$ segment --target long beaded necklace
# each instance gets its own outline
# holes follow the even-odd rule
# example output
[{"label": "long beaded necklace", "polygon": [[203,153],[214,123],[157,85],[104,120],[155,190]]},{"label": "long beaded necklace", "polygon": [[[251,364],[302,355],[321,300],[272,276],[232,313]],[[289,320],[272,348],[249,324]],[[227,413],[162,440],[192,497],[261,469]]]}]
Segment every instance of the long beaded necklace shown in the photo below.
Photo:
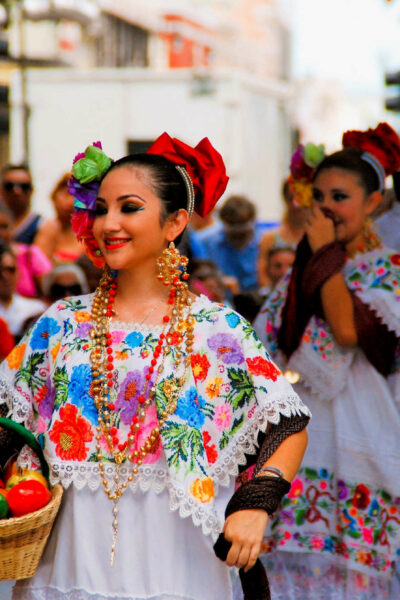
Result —
[{"label": "long beaded necklace", "polygon": [[[160,430],[167,419],[176,409],[179,392],[186,379],[186,370],[190,363],[190,356],[193,346],[194,319],[190,312],[191,299],[185,279],[188,277],[185,271],[188,261],[171,243],[157,262],[159,272],[158,279],[166,286],[170,286],[168,298],[168,312],[163,317],[163,330],[153,352],[150,363],[146,368],[144,385],[139,396],[136,414],[132,418],[127,439],[123,442],[119,441],[117,428],[118,416],[111,395],[114,384],[114,361],[110,328],[111,317],[115,314],[114,306],[117,289],[117,282],[110,271],[105,272],[96,291],[92,306],[91,316],[93,325],[90,334],[92,341],[92,350],[90,356],[93,377],[92,390],[95,405],[98,411],[98,421],[96,439],[96,449],[102,483],[105,493],[113,504],[112,512],[113,516],[112,526],[113,534],[110,562],[113,566],[118,532],[118,501],[130,483],[138,473],[143,460],[160,441]],[[174,345],[173,359],[174,363],[174,375],[163,389],[168,401],[159,418],[158,425],[152,429],[145,442],[133,449],[146,414],[146,410],[151,404],[155,397],[159,377],[163,371],[165,358],[171,353],[171,345]],[[112,483],[107,479],[100,442],[104,438],[107,448],[116,465]],[[133,464],[132,469],[126,480],[121,482],[120,467],[127,460]],[[176,375],[180,368],[181,376]],[[185,353],[182,347],[185,342]]]}]

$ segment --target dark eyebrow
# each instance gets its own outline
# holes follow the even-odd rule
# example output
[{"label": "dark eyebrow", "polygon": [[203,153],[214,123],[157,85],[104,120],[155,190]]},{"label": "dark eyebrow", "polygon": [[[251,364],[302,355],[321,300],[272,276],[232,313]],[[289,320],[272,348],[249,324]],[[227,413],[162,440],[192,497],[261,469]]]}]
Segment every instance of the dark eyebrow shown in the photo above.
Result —
[{"label": "dark eyebrow", "polygon": [[[124,195],[117,198],[117,202],[122,201],[133,198],[137,199],[143,202],[144,203],[146,203],[146,200],[139,196],[135,194],[126,194],[128,195]],[[99,201],[105,203],[107,201],[99,196],[96,199],[96,201]]]}]

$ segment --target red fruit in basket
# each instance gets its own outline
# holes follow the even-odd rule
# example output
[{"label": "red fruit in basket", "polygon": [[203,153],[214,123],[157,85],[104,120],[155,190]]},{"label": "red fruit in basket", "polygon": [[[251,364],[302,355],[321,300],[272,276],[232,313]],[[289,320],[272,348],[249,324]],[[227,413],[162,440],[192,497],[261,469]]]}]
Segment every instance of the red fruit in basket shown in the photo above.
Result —
[{"label": "red fruit in basket", "polygon": [[1,519],[5,518],[8,514],[9,510],[9,507],[7,499],[7,493],[4,489],[0,489],[0,519]]},{"label": "red fruit in basket", "polygon": [[8,493],[7,498],[10,510],[13,516],[18,517],[37,510],[48,504],[52,497],[50,491],[40,482],[36,480],[26,480],[18,483],[11,488]]}]

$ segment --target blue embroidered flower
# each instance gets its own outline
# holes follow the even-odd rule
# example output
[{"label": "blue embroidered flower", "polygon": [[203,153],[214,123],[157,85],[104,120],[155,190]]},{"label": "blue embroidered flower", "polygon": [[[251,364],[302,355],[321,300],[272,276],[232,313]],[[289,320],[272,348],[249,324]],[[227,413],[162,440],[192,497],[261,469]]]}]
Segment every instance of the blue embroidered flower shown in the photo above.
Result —
[{"label": "blue embroidered flower", "polygon": [[333,538],[328,537],[324,539],[324,545],[323,550],[326,551],[333,553],[334,551],[334,547],[335,545],[332,539]]},{"label": "blue embroidered flower", "polygon": [[380,508],[378,501],[375,499],[373,499],[370,505],[368,513],[368,516],[373,517],[377,517],[379,516]]},{"label": "blue embroidered flower", "polygon": [[125,342],[132,348],[134,348],[140,346],[143,340],[143,335],[139,332],[135,331],[131,333],[125,338]]},{"label": "blue embroidered flower", "polygon": [[236,327],[240,321],[240,320],[239,316],[234,313],[230,313],[224,316],[230,328],[232,328],[232,329]]},{"label": "blue embroidered flower", "polygon": [[50,337],[60,331],[60,327],[55,319],[47,317],[42,317],[37,323],[33,331],[30,344],[33,350],[46,349],[48,348],[48,342]]},{"label": "blue embroidered flower", "polygon": [[95,423],[97,422],[98,413],[92,397],[88,394],[92,381],[92,375],[90,365],[81,365],[73,367],[71,377],[68,388],[68,396],[70,397],[73,404],[82,409],[82,413],[90,422]]},{"label": "blue embroidered flower", "polygon": [[190,426],[196,429],[201,429],[204,423],[205,417],[201,409],[205,407],[206,401],[200,396],[199,396],[195,387],[191,387],[183,397],[179,397],[178,401],[178,405],[175,413],[184,420],[186,420]]}]

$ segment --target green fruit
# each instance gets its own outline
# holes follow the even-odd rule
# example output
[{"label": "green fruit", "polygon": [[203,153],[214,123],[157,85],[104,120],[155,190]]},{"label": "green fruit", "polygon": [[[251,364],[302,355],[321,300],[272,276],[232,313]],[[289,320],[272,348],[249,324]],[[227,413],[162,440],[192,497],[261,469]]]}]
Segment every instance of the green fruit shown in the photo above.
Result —
[{"label": "green fruit", "polygon": [[1,494],[0,495],[0,519],[7,517],[9,511],[9,507],[8,502],[5,496]]}]

